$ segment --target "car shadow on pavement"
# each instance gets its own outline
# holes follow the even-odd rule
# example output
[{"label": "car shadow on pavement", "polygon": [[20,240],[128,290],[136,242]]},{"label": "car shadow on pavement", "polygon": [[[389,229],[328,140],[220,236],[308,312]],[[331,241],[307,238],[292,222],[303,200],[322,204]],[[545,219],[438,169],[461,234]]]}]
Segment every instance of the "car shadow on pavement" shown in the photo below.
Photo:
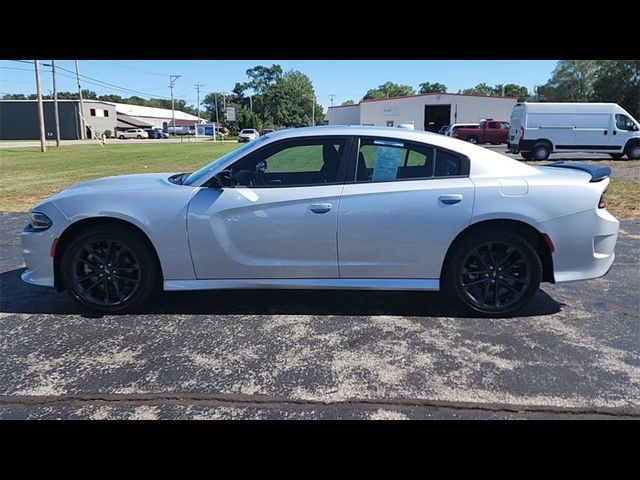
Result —
[{"label": "car shadow on pavement", "polygon": [[[276,314],[301,315],[351,315],[360,316],[383,315],[431,317],[462,317],[458,309],[444,301],[441,294],[432,292],[372,291],[350,290],[219,290],[192,292],[169,292],[161,294],[142,310],[136,313],[158,315],[168,314],[255,315],[272,315]],[[67,293],[60,293],[51,288],[30,285],[21,281],[20,276],[24,268],[0,273],[0,312],[8,313],[59,314],[78,314],[88,317],[101,316],[76,304]],[[531,302],[518,316],[538,316],[558,313],[564,305],[557,302],[541,289]]]}]

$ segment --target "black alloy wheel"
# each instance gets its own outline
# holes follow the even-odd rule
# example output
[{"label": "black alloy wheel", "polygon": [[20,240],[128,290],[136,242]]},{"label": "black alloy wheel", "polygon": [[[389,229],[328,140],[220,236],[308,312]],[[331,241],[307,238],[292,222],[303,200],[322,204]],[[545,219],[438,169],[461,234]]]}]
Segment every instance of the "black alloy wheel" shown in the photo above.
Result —
[{"label": "black alloy wheel", "polygon": [[79,296],[88,303],[110,307],[121,305],[131,298],[137,291],[142,280],[139,261],[127,247],[113,240],[106,239],[90,241],[77,250],[72,260],[72,272],[74,285]]},{"label": "black alloy wheel", "polygon": [[460,300],[467,310],[487,316],[502,316],[515,312],[527,304],[533,297],[539,288],[542,275],[542,265],[537,253],[525,239],[511,231],[481,234],[465,239],[454,254],[445,273],[445,288],[453,292],[456,300]]},{"label": "black alloy wheel", "polygon": [[111,226],[109,227],[94,227],[79,235],[71,241],[62,254],[61,265],[62,279],[65,287],[76,301],[85,306],[103,313],[117,313],[126,311],[142,305],[149,297],[160,289],[160,271],[156,261],[147,244],[136,231],[122,227]]}]

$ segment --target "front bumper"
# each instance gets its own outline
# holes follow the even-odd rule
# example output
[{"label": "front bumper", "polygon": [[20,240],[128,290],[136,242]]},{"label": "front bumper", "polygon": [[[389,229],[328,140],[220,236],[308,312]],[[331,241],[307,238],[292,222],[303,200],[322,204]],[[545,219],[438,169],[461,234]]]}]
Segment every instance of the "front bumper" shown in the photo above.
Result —
[{"label": "front bumper", "polygon": [[26,270],[21,276],[22,280],[28,283],[36,285],[53,287],[55,285],[54,278],[54,260],[51,254],[51,248],[55,239],[60,237],[62,233],[68,224],[66,217],[51,203],[46,203],[38,206],[36,210],[45,214],[52,220],[52,226],[46,230],[32,230],[28,224],[21,233],[21,252],[26,265]]}]

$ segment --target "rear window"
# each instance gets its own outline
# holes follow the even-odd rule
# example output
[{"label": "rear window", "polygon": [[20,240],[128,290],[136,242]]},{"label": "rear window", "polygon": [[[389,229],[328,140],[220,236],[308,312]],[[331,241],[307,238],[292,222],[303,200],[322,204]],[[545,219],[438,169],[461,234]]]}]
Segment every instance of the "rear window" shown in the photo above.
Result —
[{"label": "rear window", "polygon": [[250,134],[255,132],[255,130],[247,129],[245,129],[240,132],[243,134]]}]

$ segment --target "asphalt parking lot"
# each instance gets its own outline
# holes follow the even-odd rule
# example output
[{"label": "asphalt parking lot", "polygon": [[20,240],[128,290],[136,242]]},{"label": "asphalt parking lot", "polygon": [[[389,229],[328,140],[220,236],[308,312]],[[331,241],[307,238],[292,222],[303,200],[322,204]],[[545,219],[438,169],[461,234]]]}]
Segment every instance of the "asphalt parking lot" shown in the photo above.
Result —
[{"label": "asphalt parking lot", "polygon": [[623,222],[614,266],[608,276],[587,282],[544,286],[522,317],[504,319],[459,318],[436,294],[388,292],[322,291],[236,291],[163,294],[147,311],[134,315],[96,317],[78,308],[66,294],[20,282],[23,267],[18,236],[26,221],[26,214],[2,213],[0,221],[0,419],[29,418],[203,418],[382,419],[463,418],[640,418],[640,309],[638,291],[640,272],[640,222]]}]

